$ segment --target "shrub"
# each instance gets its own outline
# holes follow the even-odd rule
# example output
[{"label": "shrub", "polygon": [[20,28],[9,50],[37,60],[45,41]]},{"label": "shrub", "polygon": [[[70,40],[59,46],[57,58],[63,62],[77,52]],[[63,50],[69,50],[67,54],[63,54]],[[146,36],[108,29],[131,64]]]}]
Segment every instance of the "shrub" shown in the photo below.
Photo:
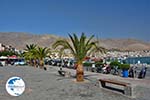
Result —
[{"label": "shrub", "polygon": [[110,63],[110,65],[113,69],[114,66],[118,66],[120,68],[121,63],[117,61],[114,61]]},{"label": "shrub", "polygon": [[123,70],[128,70],[130,68],[130,64],[120,64],[120,68]]},{"label": "shrub", "polygon": [[100,62],[95,62],[95,66],[98,67],[102,66],[103,64],[103,62],[102,62],[98,61]]},{"label": "shrub", "polygon": [[83,66],[87,67],[91,67],[92,65],[93,64],[89,62],[85,62],[84,64],[83,62]]}]

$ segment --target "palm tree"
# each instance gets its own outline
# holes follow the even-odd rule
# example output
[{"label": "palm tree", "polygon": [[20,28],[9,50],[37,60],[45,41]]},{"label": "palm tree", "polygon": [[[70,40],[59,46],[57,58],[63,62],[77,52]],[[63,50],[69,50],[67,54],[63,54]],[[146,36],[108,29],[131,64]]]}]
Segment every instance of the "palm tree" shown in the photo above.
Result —
[{"label": "palm tree", "polygon": [[25,51],[30,51],[36,48],[38,46],[34,44],[29,44],[31,45],[26,45],[26,47]]},{"label": "palm tree", "polygon": [[50,53],[50,49],[45,47],[46,48],[38,47],[35,52],[35,54],[39,61],[39,65],[41,69],[44,67],[44,58]]},{"label": "palm tree", "polygon": [[24,54],[23,52],[23,56],[24,56],[26,60],[29,60],[29,63],[33,66],[37,65],[36,64],[35,60],[36,60],[35,52],[36,50],[37,45],[33,44],[29,44],[31,45],[26,45],[26,48]]},{"label": "palm tree", "polygon": [[66,49],[70,50],[73,55],[75,58],[77,62],[76,61],[77,66],[76,71],[76,79],[79,83],[80,82],[84,81],[84,77],[83,62],[84,58],[89,54],[95,51],[96,50],[100,50],[98,51],[102,52],[104,51],[103,47],[102,50],[100,46],[99,48],[97,44],[99,42],[91,40],[95,37],[94,36],[93,34],[88,40],[84,33],[83,32],[80,38],[78,38],[76,34],[70,35],[69,33],[69,37],[71,42],[70,42],[66,40],[57,40],[53,45],[54,48],[60,47],[60,50],[66,50]]}]

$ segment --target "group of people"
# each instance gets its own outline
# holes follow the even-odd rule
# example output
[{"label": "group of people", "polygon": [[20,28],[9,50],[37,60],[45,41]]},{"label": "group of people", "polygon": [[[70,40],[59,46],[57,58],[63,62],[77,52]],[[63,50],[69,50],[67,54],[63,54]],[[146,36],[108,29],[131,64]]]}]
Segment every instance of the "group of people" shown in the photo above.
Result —
[{"label": "group of people", "polygon": [[138,75],[138,77],[137,74],[137,67],[135,66],[130,67],[129,72],[129,77],[134,77],[132,78],[136,77],[137,75],[138,78],[145,78],[147,69],[146,65],[143,65]]},{"label": "group of people", "polygon": [[[96,66],[93,62],[91,71],[94,72],[101,72],[107,74],[112,73],[114,75],[119,75],[120,74],[119,67],[120,66],[115,66],[112,68],[109,64],[105,64],[100,67],[95,68],[97,67]],[[129,75],[128,76],[132,78],[136,78],[134,77],[141,78],[145,78],[147,69],[146,65],[142,65],[141,69],[138,69],[138,67],[134,65],[135,66],[131,66],[128,71],[129,73]],[[66,61],[62,61],[61,66],[63,67],[70,66],[73,64],[70,62]],[[77,66],[75,65],[74,65],[75,67]]]},{"label": "group of people", "polygon": [[[129,77],[136,78],[134,77],[141,78],[145,78],[147,69],[146,65],[142,65],[141,69],[137,69],[139,68],[136,66],[131,66],[128,71],[129,73]],[[103,69],[102,67],[102,72],[106,74],[112,73],[114,75],[119,75],[120,74],[118,69],[120,68],[118,66],[114,66],[113,69],[107,64],[104,64]],[[94,67],[93,66],[93,68],[94,68]],[[139,72],[138,73],[138,71],[139,71]]]}]

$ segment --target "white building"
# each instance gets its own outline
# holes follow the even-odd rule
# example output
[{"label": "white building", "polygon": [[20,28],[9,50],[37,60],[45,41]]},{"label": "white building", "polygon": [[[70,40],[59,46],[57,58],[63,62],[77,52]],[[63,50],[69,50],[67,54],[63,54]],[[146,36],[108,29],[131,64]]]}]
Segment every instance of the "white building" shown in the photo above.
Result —
[{"label": "white building", "polygon": [[5,49],[5,48],[1,42],[0,44],[0,51],[4,51]]}]

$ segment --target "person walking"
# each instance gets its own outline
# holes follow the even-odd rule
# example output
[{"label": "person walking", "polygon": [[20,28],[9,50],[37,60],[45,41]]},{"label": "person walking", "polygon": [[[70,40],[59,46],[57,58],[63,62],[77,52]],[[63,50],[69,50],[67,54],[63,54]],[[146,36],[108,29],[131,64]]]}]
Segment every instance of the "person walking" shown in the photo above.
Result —
[{"label": "person walking", "polygon": [[139,78],[145,78],[147,69],[148,68],[144,65],[143,65],[138,77]]}]

